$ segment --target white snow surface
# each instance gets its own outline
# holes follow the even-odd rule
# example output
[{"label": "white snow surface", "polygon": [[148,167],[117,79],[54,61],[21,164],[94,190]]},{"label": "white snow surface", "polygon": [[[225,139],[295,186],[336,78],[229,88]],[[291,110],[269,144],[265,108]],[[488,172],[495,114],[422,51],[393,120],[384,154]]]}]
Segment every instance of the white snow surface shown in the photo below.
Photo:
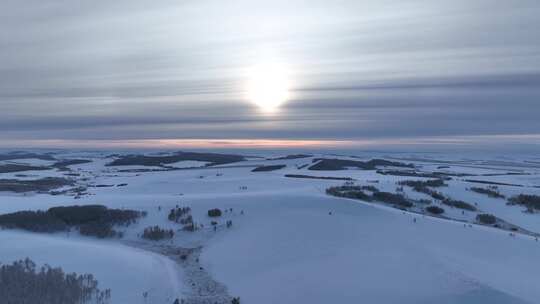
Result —
[{"label": "white snow surface", "polygon": [[[406,303],[454,303],[477,304],[489,303],[530,304],[539,302],[540,244],[533,237],[517,234],[514,238],[504,231],[479,225],[465,226],[458,222],[414,214],[377,204],[327,196],[324,191],[328,186],[341,185],[344,181],[313,179],[286,178],[284,174],[300,174],[316,176],[352,177],[360,184],[372,184],[384,191],[395,191],[396,181],[419,178],[389,176],[366,170],[312,171],[296,167],[313,162],[311,158],[267,161],[256,159],[221,167],[151,172],[117,172],[103,165],[111,161],[100,155],[92,163],[73,166],[73,171],[90,180],[80,183],[116,185],[126,183],[124,187],[87,188],[91,195],[80,198],[29,193],[25,195],[0,192],[0,213],[28,210],[45,210],[51,206],[96,204],[147,211],[148,216],[125,230],[125,240],[134,240],[145,227],[155,225],[176,229],[178,225],[167,220],[168,210],[176,205],[192,207],[195,221],[211,227],[206,211],[211,208],[234,209],[218,220],[221,226],[226,220],[233,220],[233,228],[214,231],[207,229],[195,233],[178,232],[172,243],[186,247],[203,245],[201,263],[215,279],[227,286],[230,294],[241,298],[241,303]],[[99,281],[101,288],[112,288],[112,304],[143,303],[142,293],[150,290],[150,303],[169,303],[186,291],[182,269],[171,260],[163,256],[123,245],[114,240],[105,241],[81,236],[59,234],[49,235],[0,229],[0,263],[9,263],[29,256],[39,264],[45,263],[81,273],[92,273]],[[448,182],[449,186],[438,190],[454,198],[476,203],[484,211],[535,232],[540,232],[540,214],[525,214],[522,207],[506,205],[505,200],[492,198],[468,191],[467,187],[484,185],[466,183],[463,177]],[[478,174],[501,172],[504,168],[524,170],[531,175],[521,176],[506,175],[499,177],[474,176],[470,179],[493,180],[527,184],[523,187],[500,186],[499,190],[508,196],[521,193],[539,194],[539,169],[523,167],[517,167],[478,168]],[[450,165],[449,172],[474,173],[479,160],[469,161],[460,157]],[[268,172],[250,172],[256,165],[285,164],[285,169]],[[434,170],[443,164],[427,160],[417,161],[413,163],[424,165],[423,170]],[[476,213],[462,215],[458,210],[446,209],[447,213],[460,219],[473,220]],[[405,188],[406,194],[417,199],[424,196]],[[445,161],[452,161],[452,156],[444,156]]]},{"label": "white snow surface", "polygon": [[102,241],[79,237],[71,237],[56,235],[52,236],[14,231],[1,231],[0,236],[0,254],[1,262],[8,263],[29,257],[39,266],[47,264],[53,267],[61,266],[65,272],[90,273],[100,281],[98,287],[103,290],[109,287],[112,291],[112,303],[145,303],[141,292],[148,291],[148,300],[152,303],[171,303],[182,293],[181,276],[180,269],[172,260],[160,255],[110,242]]}]

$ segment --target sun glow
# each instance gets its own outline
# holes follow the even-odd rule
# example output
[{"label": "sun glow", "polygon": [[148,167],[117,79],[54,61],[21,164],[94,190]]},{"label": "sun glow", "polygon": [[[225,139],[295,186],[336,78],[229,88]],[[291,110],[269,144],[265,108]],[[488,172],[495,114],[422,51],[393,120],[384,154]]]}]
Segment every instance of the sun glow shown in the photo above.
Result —
[{"label": "sun glow", "polygon": [[249,70],[247,86],[247,96],[248,100],[255,104],[264,112],[274,112],[289,99],[290,95],[289,89],[290,85],[288,77],[288,71],[284,66],[277,64],[262,64],[253,67]]}]

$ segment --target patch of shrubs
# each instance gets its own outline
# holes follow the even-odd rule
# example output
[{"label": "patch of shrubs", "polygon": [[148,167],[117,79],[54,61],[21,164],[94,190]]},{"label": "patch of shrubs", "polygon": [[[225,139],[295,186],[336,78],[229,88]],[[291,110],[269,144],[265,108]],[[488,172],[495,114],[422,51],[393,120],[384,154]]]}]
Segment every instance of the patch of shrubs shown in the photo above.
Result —
[{"label": "patch of shrubs", "polygon": [[484,194],[490,197],[495,198],[504,198],[506,197],[499,192],[499,191],[493,189],[476,187],[471,187],[470,190],[477,193]]},{"label": "patch of shrubs", "polygon": [[46,211],[22,211],[8,214],[0,215],[0,226],[10,229],[22,229],[34,232],[46,232],[48,233],[68,230],[73,227],[78,228],[81,234],[89,236],[95,236],[101,238],[121,236],[121,234],[112,229],[114,225],[122,225],[127,226],[133,223],[139,218],[146,215],[146,213],[132,210],[109,209],[101,205],[89,205],[85,206],[78,206],[56,207],[51,208]]},{"label": "patch of shrubs", "polygon": [[45,265],[37,269],[34,262],[27,258],[24,260],[17,261],[9,265],[2,265],[0,268],[0,294],[2,303],[19,303],[23,304],[30,303],[50,304],[67,303],[90,304],[108,304],[111,296],[110,288],[102,291],[98,287],[98,281],[90,274],[79,275],[75,273],[66,274],[61,268],[55,268]]},{"label": "patch of shrubs", "polygon": [[444,213],[444,209],[436,206],[429,206],[425,208],[426,211],[433,214],[439,215]]},{"label": "patch of shrubs", "polygon": [[174,231],[171,229],[163,229],[158,226],[154,226],[152,227],[148,227],[144,229],[142,236],[143,238],[155,241],[165,239],[169,239],[173,237],[174,237]]},{"label": "patch of shrubs", "polygon": [[222,211],[220,209],[216,208],[212,209],[209,209],[207,213],[209,217],[220,217],[222,215]]},{"label": "patch of shrubs", "polygon": [[479,214],[476,216],[476,220],[481,223],[483,224],[487,224],[491,225],[496,223],[497,220],[495,216],[490,214]]},{"label": "patch of shrubs", "polygon": [[529,213],[530,212],[534,212],[534,210],[540,210],[540,196],[534,195],[532,195],[520,194],[509,199],[508,204],[513,205],[513,204],[522,205],[526,207]]}]

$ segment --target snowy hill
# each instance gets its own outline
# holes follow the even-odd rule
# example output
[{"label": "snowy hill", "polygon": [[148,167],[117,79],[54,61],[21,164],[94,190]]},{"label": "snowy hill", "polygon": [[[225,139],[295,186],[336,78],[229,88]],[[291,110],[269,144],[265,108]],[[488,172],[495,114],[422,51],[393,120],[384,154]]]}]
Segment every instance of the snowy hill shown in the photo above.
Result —
[{"label": "snowy hill", "polygon": [[[0,229],[0,262],[6,264],[26,257],[71,271],[92,273],[103,287],[112,289],[112,303],[172,303],[177,297],[193,304],[208,301],[227,303],[236,296],[244,303],[537,303],[540,295],[537,283],[540,266],[536,261],[540,255],[540,212],[527,213],[524,206],[507,204],[508,198],[520,194],[540,195],[540,169],[525,158],[501,162],[494,157],[482,159],[470,156],[428,155],[410,157],[386,155],[356,156],[303,155],[299,157],[250,157],[231,163],[212,163],[187,159],[167,166],[142,165],[106,166],[119,157],[113,153],[65,152],[54,155],[57,159],[89,159],[90,163],[78,163],[59,169],[0,174],[0,179],[23,180],[51,177],[67,177],[75,184],[48,191],[0,192],[0,214],[29,210],[45,210],[54,206],[101,204],[107,207],[145,211],[147,216],[128,226],[114,228],[123,232],[123,237],[103,240],[79,235],[77,231],[43,234]],[[399,194],[414,203],[412,208],[402,208],[380,201],[337,197],[326,194],[326,188],[342,185],[347,182],[358,187],[371,185],[379,191]],[[431,189],[451,199],[463,201],[475,206],[475,211],[458,209],[398,183],[405,180],[425,181],[444,177],[445,186]],[[320,158],[348,160],[344,164],[364,162],[374,159],[387,159],[373,168],[347,167],[336,170],[309,170]],[[195,232],[187,231],[182,223],[168,219],[171,210],[177,207],[188,207],[196,227]],[[155,225],[174,232],[173,238],[156,241],[141,238],[144,229]],[[505,198],[496,198],[470,191],[473,186],[495,187]],[[477,214],[491,214],[509,226],[480,224],[477,220]],[[425,213],[421,200],[431,200],[430,204],[444,209],[443,217]],[[279,166],[279,170],[256,172],[251,171],[259,166]],[[209,217],[207,211],[214,208],[224,211],[220,217]]]}]

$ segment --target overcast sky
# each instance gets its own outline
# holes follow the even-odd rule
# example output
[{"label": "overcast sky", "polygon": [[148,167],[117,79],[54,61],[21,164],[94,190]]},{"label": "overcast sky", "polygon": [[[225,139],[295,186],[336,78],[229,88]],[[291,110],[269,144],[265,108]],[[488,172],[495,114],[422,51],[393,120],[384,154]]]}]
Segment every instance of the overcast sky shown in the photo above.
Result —
[{"label": "overcast sky", "polygon": [[[282,0],[266,1],[244,0],[210,1],[206,0],[142,1],[1,0],[0,8],[0,146],[43,140],[57,141],[175,139],[254,139],[390,141],[459,138],[510,138],[514,140],[538,141],[540,132],[540,0],[452,0],[371,1],[351,0]],[[263,113],[245,97],[248,70],[256,64],[286,65],[290,84],[289,100],[274,113]]]}]

